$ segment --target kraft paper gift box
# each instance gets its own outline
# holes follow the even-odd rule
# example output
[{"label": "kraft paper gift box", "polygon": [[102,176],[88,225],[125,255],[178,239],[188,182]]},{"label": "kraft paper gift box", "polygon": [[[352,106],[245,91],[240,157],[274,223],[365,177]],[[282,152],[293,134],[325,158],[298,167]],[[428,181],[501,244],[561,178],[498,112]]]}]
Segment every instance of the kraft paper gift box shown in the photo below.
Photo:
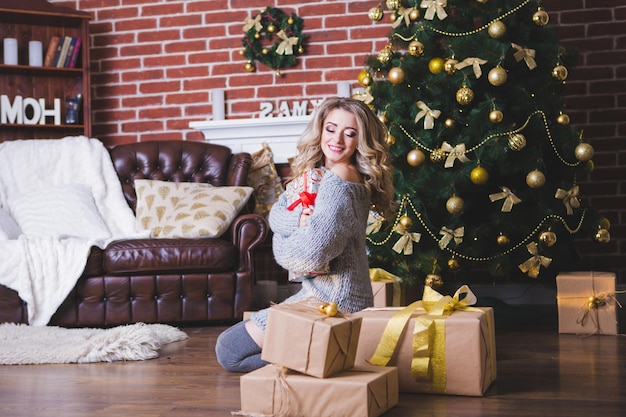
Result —
[{"label": "kraft paper gift box", "polygon": [[320,378],[326,378],[346,369],[351,368],[354,364],[361,324],[361,318],[346,314],[339,313],[332,318],[318,311],[319,300],[308,300],[302,302],[273,305],[269,310],[261,358],[266,361],[275,364],[312,376]]},{"label": "kraft paper gift box", "polygon": [[369,271],[371,284],[374,297],[373,307],[381,307],[398,306],[402,305],[402,290],[399,277],[396,276],[388,272],[381,268],[370,268]]},{"label": "kraft paper gift box", "polygon": [[615,286],[615,274],[607,272],[569,272],[559,273],[556,278],[557,289],[558,333],[585,334],[605,334],[614,335],[618,332],[616,291]]},{"label": "kraft paper gift box", "polygon": [[344,371],[329,378],[322,379],[283,369],[275,365],[269,365],[240,377],[241,415],[252,415],[314,417],[377,417],[398,404],[398,382],[397,369],[393,367],[361,366]]},{"label": "kraft paper gift box", "polygon": [[[489,307],[471,307],[467,305],[461,306],[456,310],[433,315],[430,308],[430,315],[424,307],[424,301],[418,301],[406,307],[394,308],[370,308],[354,314],[363,319],[355,363],[357,366],[368,362],[377,363],[383,358],[388,361],[385,365],[398,367],[399,375],[399,389],[401,393],[435,393],[471,396],[482,396],[497,377],[494,318],[493,309]],[[456,298],[448,296],[442,300],[458,304]],[[424,293],[431,292],[441,296],[427,286]],[[386,342],[380,343],[385,336],[391,336]],[[393,341],[394,325],[397,342]],[[402,314],[403,318],[399,322],[397,318]],[[417,331],[416,337],[412,334]]]}]

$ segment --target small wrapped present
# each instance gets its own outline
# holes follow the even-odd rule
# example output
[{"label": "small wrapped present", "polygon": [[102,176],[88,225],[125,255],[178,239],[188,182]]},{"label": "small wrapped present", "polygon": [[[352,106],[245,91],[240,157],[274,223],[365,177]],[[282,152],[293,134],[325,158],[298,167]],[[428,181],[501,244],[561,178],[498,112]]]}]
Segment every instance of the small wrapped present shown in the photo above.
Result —
[{"label": "small wrapped present", "polygon": [[[288,210],[294,210],[299,204],[306,208],[313,207],[316,199],[320,183],[325,172],[325,168],[312,168],[307,170],[301,175],[295,178],[288,183],[285,191],[287,198],[288,206]],[[305,272],[299,271],[289,271],[289,281],[299,282],[303,279],[310,278],[320,274],[329,273],[329,265],[327,264],[314,271],[309,271]]]},{"label": "small wrapped present", "polygon": [[339,312],[336,316],[329,316],[320,312],[318,308],[320,302],[316,300],[306,300],[302,302],[278,304],[273,306],[269,309],[261,358],[266,361],[275,364],[312,376],[325,378],[352,367],[354,364],[361,324],[361,318]]},{"label": "small wrapped present", "polygon": [[[496,378],[495,335],[493,309],[488,307],[470,307],[477,300],[467,286],[463,286],[453,297],[440,295],[430,287],[425,287],[423,299],[403,308],[366,309],[355,314],[363,319],[355,364],[369,363],[384,366],[397,366],[399,374],[399,391],[405,393],[435,393],[474,396],[482,396]],[[467,296],[461,300],[462,295]]]},{"label": "small wrapped present", "polygon": [[397,369],[392,367],[360,366],[342,372],[330,378],[320,379],[284,369],[274,365],[269,365],[240,377],[241,412],[233,414],[248,416],[260,415],[271,416],[326,417],[377,417],[398,404],[398,388]]},{"label": "small wrapped present", "polygon": [[387,307],[392,306],[396,307],[402,305],[402,290],[399,277],[396,276],[388,272],[381,268],[370,268],[369,270],[371,283],[374,296],[374,307]]},{"label": "small wrapped present", "polygon": [[562,272],[556,276],[557,292],[558,324],[559,333],[584,334],[588,335],[597,334],[607,334],[614,335],[618,333],[617,306],[622,307],[616,298],[615,281],[615,274],[607,272]]}]

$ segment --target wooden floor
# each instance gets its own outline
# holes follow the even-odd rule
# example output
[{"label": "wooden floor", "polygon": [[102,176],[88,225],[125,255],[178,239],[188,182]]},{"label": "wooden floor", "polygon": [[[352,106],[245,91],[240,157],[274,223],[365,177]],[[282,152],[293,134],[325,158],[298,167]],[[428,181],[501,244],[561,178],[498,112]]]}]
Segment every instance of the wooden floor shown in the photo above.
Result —
[{"label": "wooden floor", "polygon": [[[226,372],[217,364],[213,350],[216,338],[224,326],[183,328],[190,336],[188,340],[165,346],[160,358],[141,362],[127,362],[73,365],[0,366],[0,417],[26,416],[32,417],[121,416],[145,417],[152,416],[229,416],[240,408],[239,375]],[[527,416],[609,417],[626,415],[626,338],[617,336],[596,336],[583,338],[573,335],[558,335],[553,317],[537,315],[506,322],[496,321],[498,379],[483,397],[464,397],[443,395],[401,394],[399,405],[386,413],[385,417],[497,416],[502,417]]]}]

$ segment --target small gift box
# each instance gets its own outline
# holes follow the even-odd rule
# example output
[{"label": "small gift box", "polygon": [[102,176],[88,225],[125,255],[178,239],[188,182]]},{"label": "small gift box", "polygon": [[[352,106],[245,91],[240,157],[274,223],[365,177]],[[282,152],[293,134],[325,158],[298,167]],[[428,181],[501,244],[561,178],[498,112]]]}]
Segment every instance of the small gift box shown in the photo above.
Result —
[{"label": "small gift box", "polygon": [[[399,391],[405,393],[435,393],[474,396],[482,396],[496,377],[494,310],[488,307],[470,307],[477,299],[465,285],[453,297],[440,295],[429,287],[425,287],[423,299],[403,308],[366,309],[355,314],[363,319],[355,363],[359,365],[365,363],[388,366],[397,366],[399,374]],[[459,300],[462,293],[467,295],[464,300]]]},{"label": "small gift box", "polygon": [[315,300],[309,300],[302,302],[273,305],[269,310],[261,358],[266,361],[275,364],[315,377],[326,378],[346,369],[351,368],[354,364],[361,324],[361,318],[339,312],[336,316],[329,316],[320,312],[318,306],[320,302]]},{"label": "small gift box", "polygon": [[607,272],[565,272],[557,275],[556,280],[557,290],[558,327],[560,333],[585,334],[607,334],[614,335],[618,333],[617,310],[619,303],[616,299],[615,280],[615,274]]},{"label": "small gift box", "polygon": [[[288,206],[288,210],[294,210],[299,204],[306,208],[314,206],[320,184],[326,168],[312,168],[307,170],[301,175],[295,178],[288,183],[285,191],[287,198]],[[296,282],[321,274],[330,272],[328,263],[315,271],[289,271],[289,280]]]},{"label": "small gift box", "polygon": [[398,404],[398,381],[396,368],[390,367],[363,366],[344,371],[330,378],[319,379],[272,365],[269,365],[240,377],[241,415],[291,416],[306,417],[377,417]]},{"label": "small gift box", "polygon": [[380,268],[369,268],[370,279],[374,297],[374,307],[379,307],[400,306],[402,302],[402,290],[399,277],[396,276]]}]

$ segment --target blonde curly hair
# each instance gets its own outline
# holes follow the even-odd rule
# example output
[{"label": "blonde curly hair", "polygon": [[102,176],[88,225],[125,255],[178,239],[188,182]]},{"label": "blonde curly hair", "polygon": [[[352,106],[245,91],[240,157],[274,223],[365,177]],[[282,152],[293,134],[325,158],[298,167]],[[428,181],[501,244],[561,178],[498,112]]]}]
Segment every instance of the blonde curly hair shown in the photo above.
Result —
[{"label": "blonde curly hair", "polygon": [[325,119],[332,110],[342,109],[353,114],[356,120],[358,141],[356,150],[353,156],[353,163],[364,178],[364,183],[371,193],[372,209],[387,218],[392,218],[395,207],[391,160],[386,143],[387,129],[370,108],[360,101],[348,98],[333,97],[326,100],[318,107],[302,135],[297,146],[298,153],[292,162],[291,166],[294,178],[300,176],[306,169],[324,166],[325,162],[321,146],[321,138]]}]

